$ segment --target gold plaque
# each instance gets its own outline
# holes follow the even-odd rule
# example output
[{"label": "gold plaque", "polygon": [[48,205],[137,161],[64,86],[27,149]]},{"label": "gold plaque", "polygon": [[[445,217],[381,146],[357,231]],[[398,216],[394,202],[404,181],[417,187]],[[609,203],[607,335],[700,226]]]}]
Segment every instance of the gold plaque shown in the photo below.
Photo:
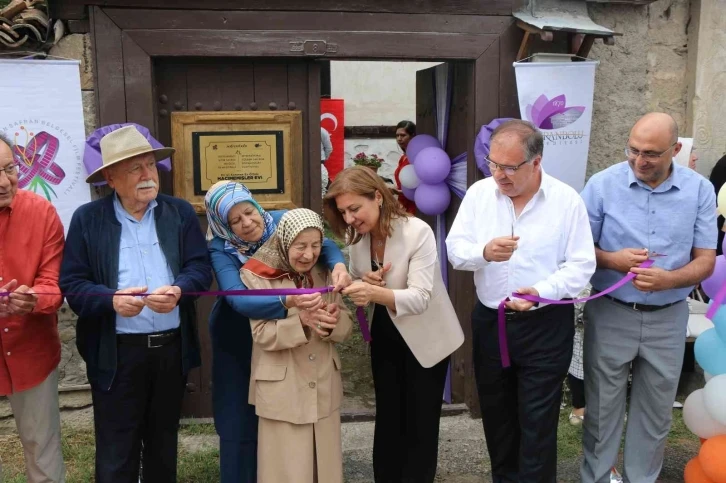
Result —
[{"label": "gold plaque", "polygon": [[172,112],[172,144],[176,151],[173,160],[174,184],[174,195],[189,200],[199,213],[204,213],[204,197],[207,191],[214,183],[224,180],[236,181],[248,187],[258,202],[266,209],[294,208],[302,205],[302,130],[301,113],[296,111],[276,112]]}]

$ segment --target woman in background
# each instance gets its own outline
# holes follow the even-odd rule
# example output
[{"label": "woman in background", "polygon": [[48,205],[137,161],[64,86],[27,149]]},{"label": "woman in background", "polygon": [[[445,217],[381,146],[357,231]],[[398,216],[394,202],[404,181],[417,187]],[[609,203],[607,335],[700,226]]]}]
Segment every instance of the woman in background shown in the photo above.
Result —
[{"label": "woman in background", "polygon": [[[212,350],[212,396],[215,427],[220,438],[220,470],[222,483],[255,483],[257,474],[257,418],[254,407],[248,404],[248,395],[252,350],[252,338],[248,318],[285,319],[290,309],[310,309],[323,305],[321,294],[280,297],[219,296],[211,312],[209,322]],[[219,289],[224,291],[246,289],[240,278],[240,267],[274,234],[278,222],[286,211],[267,212],[257,204],[249,190],[241,183],[221,181],[211,187],[204,198],[209,228],[208,236],[210,257]],[[322,245],[321,259],[333,270],[333,283],[339,289],[350,283],[342,254],[332,240],[325,240]]]},{"label": "woman in background", "polygon": [[[394,174],[395,181],[397,189],[401,192],[402,186],[399,177],[400,171],[406,166],[410,164],[410,162],[406,154],[406,150],[409,142],[416,134],[416,125],[410,121],[400,121],[396,127],[396,140],[403,153]],[[408,213],[415,215],[416,209],[414,201],[408,199],[400,192],[398,199]]]},{"label": "woman in background", "polygon": [[359,307],[372,305],[371,363],[376,401],[373,461],[375,481],[379,483],[407,482],[430,483],[434,481],[437,465],[439,422],[449,357],[464,341],[464,335],[442,279],[434,235],[428,224],[408,214],[379,177],[366,167],[351,167],[339,173],[325,197],[325,206],[331,229],[350,246],[350,270],[353,278],[363,280],[355,282],[342,291]]}]

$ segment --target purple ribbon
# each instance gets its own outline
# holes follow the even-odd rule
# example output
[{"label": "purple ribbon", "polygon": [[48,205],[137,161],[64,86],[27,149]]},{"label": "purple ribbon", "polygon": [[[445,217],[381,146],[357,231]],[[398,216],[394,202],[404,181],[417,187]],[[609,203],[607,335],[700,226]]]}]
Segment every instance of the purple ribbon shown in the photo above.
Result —
[{"label": "purple ribbon", "polygon": [[[334,287],[328,287],[283,289],[247,289],[220,291],[185,292],[181,295],[188,296],[226,296],[230,295],[237,296],[275,296],[302,295],[318,293],[322,294],[332,292]],[[105,293],[65,293],[43,292],[35,292],[36,295],[64,296],[62,297],[75,296],[138,296],[145,297],[151,295],[151,293],[131,293],[127,294]],[[5,291],[0,293],[0,297],[8,296],[10,292]]]},{"label": "purple ribbon", "polygon": [[726,285],[722,285],[716,295],[712,300],[712,302],[708,308],[706,316],[709,320],[713,320],[714,317],[719,309],[726,299]]},{"label": "purple ribbon", "polygon": [[[610,287],[602,291],[588,297],[579,299],[561,300],[554,300],[531,295],[517,293],[513,293],[512,297],[518,298],[533,302],[561,305],[583,303],[606,295],[620,288],[634,279],[637,275],[633,273],[628,273],[627,275]],[[511,367],[506,331],[505,303],[511,299],[507,298],[500,302],[498,309],[498,335],[501,361],[504,368]],[[639,268],[649,268],[656,261],[649,259],[640,264]],[[717,296],[720,295],[722,301],[726,296],[726,287],[723,287]],[[719,299],[714,299],[714,306],[718,308],[716,303]]]},{"label": "purple ribbon", "polygon": [[[277,296],[300,295],[319,293],[323,294],[332,292],[335,287],[330,286],[326,287],[285,289],[245,289],[221,291],[212,291],[186,292],[181,295],[187,296]],[[66,296],[124,296],[139,296],[143,297],[151,295],[151,293],[118,294],[114,293],[65,293],[43,292],[34,292],[35,295]],[[358,321],[363,338],[367,343],[372,340],[370,333],[369,326],[364,311],[362,307],[358,307],[356,311],[356,317]],[[6,297],[10,295],[10,292],[2,291],[0,297]]]}]

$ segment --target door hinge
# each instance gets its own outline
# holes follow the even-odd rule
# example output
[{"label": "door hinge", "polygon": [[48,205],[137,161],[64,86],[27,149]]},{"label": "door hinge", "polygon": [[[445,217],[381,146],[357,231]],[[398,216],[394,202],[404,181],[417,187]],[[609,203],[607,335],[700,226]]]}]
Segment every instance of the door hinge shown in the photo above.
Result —
[{"label": "door hinge", "polygon": [[337,44],[329,43],[323,40],[307,40],[303,41],[290,41],[290,52],[300,52],[307,56],[324,56],[327,54],[332,54],[337,53],[338,49]]}]

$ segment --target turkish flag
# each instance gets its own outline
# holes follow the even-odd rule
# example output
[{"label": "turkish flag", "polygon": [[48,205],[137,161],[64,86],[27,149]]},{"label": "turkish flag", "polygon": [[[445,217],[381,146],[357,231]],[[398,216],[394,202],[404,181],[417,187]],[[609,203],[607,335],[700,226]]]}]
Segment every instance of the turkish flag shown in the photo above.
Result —
[{"label": "turkish flag", "polygon": [[344,99],[322,99],[320,108],[321,114],[321,127],[325,129],[329,132],[333,149],[332,153],[325,163],[331,181],[333,181],[338,173],[344,169],[344,161],[345,157],[344,148]]}]

